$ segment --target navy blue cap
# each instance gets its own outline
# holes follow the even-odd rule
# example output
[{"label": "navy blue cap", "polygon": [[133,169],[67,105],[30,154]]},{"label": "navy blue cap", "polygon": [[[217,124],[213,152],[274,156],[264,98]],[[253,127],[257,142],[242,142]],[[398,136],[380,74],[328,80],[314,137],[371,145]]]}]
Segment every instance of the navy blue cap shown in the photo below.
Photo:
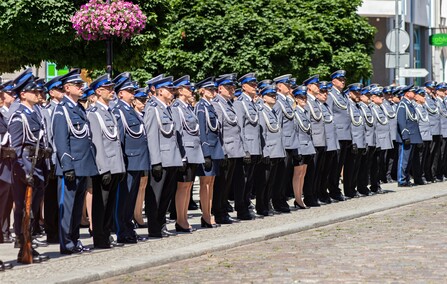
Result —
[{"label": "navy blue cap", "polygon": [[291,88],[295,88],[297,85],[296,80],[298,79],[294,78],[290,78],[290,82]]},{"label": "navy blue cap", "polygon": [[96,80],[91,83],[89,87],[94,91],[99,88],[101,87],[112,86],[115,84],[110,81],[108,74],[104,74],[96,79]]},{"label": "navy blue cap", "polygon": [[152,86],[153,82],[157,81],[165,77],[165,75],[164,74],[160,74],[152,78],[145,82],[148,87],[150,88]]},{"label": "navy blue cap", "polygon": [[276,84],[281,83],[290,84],[290,80],[292,76],[291,74],[284,74],[286,75],[282,75],[277,77],[273,79],[273,82]]},{"label": "navy blue cap", "polygon": [[230,73],[232,74],[228,74],[220,75],[216,80],[216,82],[217,86],[226,85],[235,85],[235,84],[237,77],[237,73]]},{"label": "navy blue cap", "polygon": [[295,97],[299,96],[303,97],[307,97],[307,86],[303,85],[301,85],[297,86],[294,90],[293,88],[292,93]]},{"label": "navy blue cap", "polygon": [[257,88],[259,90],[263,89],[266,85],[269,85],[273,84],[273,81],[269,79],[265,79],[263,80],[259,82],[258,81]]},{"label": "navy blue cap", "polygon": [[442,90],[440,89],[444,90],[447,89],[447,84],[445,82],[441,82],[437,84],[435,88],[437,89],[435,90]]},{"label": "navy blue cap", "polygon": [[70,71],[66,74],[62,76],[61,77],[60,79],[63,85],[70,83],[75,84],[84,83],[84,82],[80,76],[81,69],[77,68]]},{"label": "navy blue cap", "polygon": [[40,91],[43,89],[37,85],[34,80],[34,76],[30,76],[16,85],[14,87],[12,90],[14,92],[18,95],[20,92],[33,91]]},{"label": "navy blue cap", "polygon": [[239,88],[235,90],[234,95],[235,97],[239,97],[242,93],[242,90]]},{"label": "navy blue cap", "polygon": [[373,95],[379,96],[383,96],[383,88],[381,87],[375,87],[374,89],[373,87],[370,91],[370,94]]},{"label": "navy blue cap", "polygon": [[435,81],[426,81],[424,84],[425,87],[431,88],[435,88],[437,84],[437,82]]},{"label": "navy blue cap", "polygon": [[401,92],[404,86],[395,86],[392,90],[392,94],[395,96],[400,96],[401,94]]},{"label": "navy blue cap", "polygon": [[118,84],[117,82],[114,88],[115,93],[118,93],[123,90],[134,90],[136,89],[133,81],[130,80],[130,78],[125,78],[127,79],[120,79]]},{"label": "navy blue cap", "polygon": [[147,90],[148,92],[147,88],[138,88],[135,92],[134,97],[137,98],[146,98],[148,97]]},{"label": "navy blue cap", "polygon": [[312,76],[307,79],[304,82],[303,80],[303,85],[308,86],[310,84],[315,84],[319,83],[319,76],[318,74],[313,76]]},{"label": "navy blue cap", "polygon": [[417,87],[416,91],[415,89],[415,93],[421,95],[425,96],[426,92],[424,88],[420,87]]},{"label": "navy blue cap", "polygon": [[320,81],[319,85],[320,91],[330,91],[333,85],[331,82],[325,81]]},{"label": "navy blue cap", "polygon": [[360,92],[362,89],[363,85],[360,83],[355,83],[348,85],[346,91],[347,92]]},{"label": "navy blue cap", "polygon": [[252,82],[257,82],[256,73],[252,72],[253,73],[248,73],[239,78],[239,80],[238,80],[241,85]]},{"label": "navy blue cap", "polygon": [[408,92],[415,92],[416,88],[415,90],[414,85],[408,85],[406,86],[402,86],[401,90],[400,91],[401,94],[403,95]]},{"label": "navy blue cap", "polygon": [[174,87],[178,88],[181,87],[191,87],[190,76],[188,75],[186,75],[179,78],[173,82]]},{"label": "navy blue cap", "polygon": [[384,94],[391,94],[393,91],[394,87],[392,86],[385,86],[382,91]]},{"label": "navy blue cap", "polygon": [[195,87],[196,89],[205,88],[215,88],[215,83],[213,75],[212,77],[209,77],[197,83],[196,83]]},{"label": "navy blue cap", "polygon": [[91,88],[87,87],[84,87],[83,90],[83,94],[81,98],[79,99],[83,100],[87,100],[88,97],[94,94],[94,92]]},{"label": "navy blue cap", "polygon": [[128,72],[123,72],[116,76],[112,81],[115,85],[118,85],[127,80],[131,81],[131,74]]},{"label": "navy blue cap", "polygon": [[360,92],[361,95],[368,95],[370,94],[371,86],[365,86],[367,87],[362,88]]},{"label": "navy blue cap", "polygon": [[14,84],[12,80],[5,82],[4,83],[0,85],[0,92],[8,92],[12,90],[14,86]]},{"label": "navy blue cap", "polygon": [[45,79],[41,78],[35,78],[35,80],[34,81],[38,88],[36,90],[40,91],[41,92],[45,91],[44,84],[45,86]]},{"label": "navy blue cap", "polygon": [[46,83],[44,86],[47,92],[48,92],[54,88],[61,88],[62,86],[63,85],[61,80],[60,80],[62,76],[58,76],[56,77],[55,77]]},{"label": "navy blue cap", "polygon": [[28,68],[25,70],[16,77],[13,81],[14,85],[16,85],[22,82],[27,80],[28,79],[33,76],[32,72],[32,68]]},{"label": "navy blue cap", "polygon": [[346,71],[344,70],[338,70],[334,72],[330,75],[331,79],[344,78],[345,78],[346,74]]},{"label": "navy blue cap", "polygon": [[260,90],[260,95],[263,96],[268,95],[272,95],[276,96],[277,95],[276,92],[276,87],[273,85],[269,84],[268,83],[265,87]]},{"label": "navy blue cap", "polygon": [[154,81],[150,84],[156,89],[163,88],[173,88],[173,76],[167,76],[169,77],[164,77],[157,80],[158,81]]}]

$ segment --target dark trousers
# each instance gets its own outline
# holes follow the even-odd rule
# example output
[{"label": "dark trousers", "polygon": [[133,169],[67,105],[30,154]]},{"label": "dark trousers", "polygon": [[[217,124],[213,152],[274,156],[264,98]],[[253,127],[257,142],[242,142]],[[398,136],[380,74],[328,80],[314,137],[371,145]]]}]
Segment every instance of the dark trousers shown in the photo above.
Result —
[{"label": "dark trousers", "polygon": [[235,170],[242,171],[242,158],[229,158],[228,161],[227,167],[224,169],[221,168],[222,172],[216,176],[214,184],[213,199],[212,207],[214,215],[216,220],[221,220],[228,216],[227,208],[228,198],[229,193],[231,189],[239,190],[243,189],[244,185],[244,180],[243,175],[235,174]]},{"label": "dark trousers", "polygon": [[77,244],[81,233],[79,233],[86,188],[87,184],[87,177],[76,177],[74,181],[70,182],[66,181],[64,177],[60,176],[58,178],[58,186],[57,193],[59,208],[59,237],[60,249],[61,251],[73,249]]},{"label": "dark trousers", "polygon": [[235,203],[235,210],[240,214],[244,214],[249,211],[248,206],[249,206],[251,191],[255,183],[255,176],[256,170],[260,162],[261,156],[257,155],[251,155],[251,163],[247,165],[243,165],[245,181],[244,187],[241,190],[235,189],[234,195]]},{"label": "dark trousers", "polygon": [[58,181],[58,177],[50,175],[48,179],[48,183],[45,189],[44,196],[44,219],[45,231],[47,235],[47,240],[50,242],[58,242],[59,238],[59,216]]},{"label": "dark trousers", "polygon": [[326,147],[315,147],[316,153],[314,156],[314,175],[313,180],[311,184],[312,188],[312,194],[314,198],[314,202],[317,202],[317,199],[321,197],[320,196],[321,186],[323,178],[322,172],[325,164],[326,156]]},{"label": "dark trousers", "polygon": [[157,183],[150,172],[150,181],[146,187],[145,202],[146,215],[148,219],[148,230],[150,234],[160,234],[164,225],[166,224],[166,213],[173,195],[175,194],[177,185],[177,176],[178,167],[165,167],[163,171],[161,180]]},{"label": "dark trousers", "polygon": [[424,170],[425,166],[428,161],[429,160],[424,159],[424,155],[426,155],[428,151],[426,149],[427,147],[430,148],[431,141],[424,141],[423,143],[415,145],[414,149],[413,150],[413,154],[411,166],[411,172],[415,183],[418,184],[422,184],[424,183],[425,175]]},{"label": "dark trousers", "polygon": [[[0,220],[1,224],[4,224],[7,220],[8,212],[7,214],[8,201],[11,189],[11,184],[5,182],[1,180],[0,181]],[[3,227],[1,231],[0,229],[0,243],[3,243],[3,238],[4,236],[3,231]]]},{"label": "dark trousers", "polygon": [[290,208],[287,202],[287,198],[286,193],[291,190],[293,193],[293,189],[292,182],[294,169],[293,162],[293,154],[295,150],[290,149],[286,149],[286,154],[285,158],[279,161],[277,167],[277,172],[275,180],[276,187],[272,191],[271,198],[273,207],[278,210],[281,208]]},{"label": "dark trousers", "polygon": [[[13,177],[13,189],[12,189],[14,204],[14,229],[16,236],[20,237],[22,234],[22,224],[23,214],[25,206],[26,184],[18,175],[14,174]],[[31,228],[34,228],[34,222],[39,222],[39,217],[38,213],[40,209],[40,205],[43,198],[44,192],[44,182],[34,175],[34,184],[33,189],[31,209],[32,213]]]},{"label": "dark trousers", "polygon": [[393,179],[397,179],[397,171],[398,151],[399,145],[397,142],[393,141],[393,149],[390,149],[386,150],[385,157],[385,164],[384,168],[385,178],[386,180]]},{"label": "dark trousers", "polygon": [[273,190],[275,186],[276,176],[278,172],[278,166],[282,160],[281,158],[272,158],[269,163],[260,163],[258,170],[258,176],[259,186],[257,187],[256,198],[256,210],[258,214],[263,214],[269,210],[269,205]]},{"label": "dark trousers", "polygon": [[381,150],[380,148],[376,148],[371,158],[370,179],[370,190],[373,192],[377,192],[380,188],[381,190],[380,181],[380,167],[384,159],[385,154],[386,150]]},{"label": "dark trousers", "polygon": [[113,226],[113,215],[116,204],[115,202],[116,198],[116,192],[119,182],[122,177],[122,174],[112,174],[111,182],[107,185],[103,183],[102,179],[103,175],[92,176],[92,183],[93,193],[92,202],[92,216],[93,238],[94,246],[106,246],[110,245],[110,236]]},{"label": "dark trousers", "polygon": [[365,149],[358,149],[358,153],[356,154],[352,152],[352,145],[347,153],[346,160],[343,171],[344,194],[349,197],[354,197],[357,193],[356,189],[358,177],[359,169],[360,171],[360,166],[361,158]]},{"label": "dark trousers", "polygon": [[397,168],[397,172],[398,184],[405,184],[410,182],[409,168],[411,163],[414,145],[407,145],[407,146],[402,143],[399,143],[398,150],[399,156]]},{"label": "dark trousers", "polygon": [[115,219],[115,230],[117,235],[117,239],[120,240],[126,237],[134,237],[135,235],[134,226],[132,220],[139,188],[141,178],[144,172],[140,171],[128,171],[124,179],[120,183],[117,190],[116,197],[116,208],[114,217]]},{"label": "dark trousers", "polygon": [[359,168],[360,168],[358,175],[357,182],[357,189],[359,193],[364,194],[369,194],[368,184],[370,183],[370,176],[372,161],[376,148],[372,146],[369,146],[360,158],[360,164]]},{"label": "dark trousers", "polygon": [[447,160],[447,138],[442,138],[441,151],[440,160],[439,158],[438,166],[436,174],[436,178],[441,179],[443,179],[443,176],[447,176],[447,164],[446,166]]},{"label": "dark trousers", "polygon": [[[318,192],[318,198],[323,201],[328,199],[332,196],[336,196],[341,193],[338,187],[329,187],[329,184],[332,172],[334,172],[338,162],[337,154],[338,154],[336,150],[332,151],[328,151],[325,153],[325,157],[323,165],[321,169],[320,174],[321,181]],[[334,192],[330,190],[335,190]],[[328,192],[329,189],[329,194]]]},{"label": "dark trousers", "polygon": [[439,162],[442,158],[441,153],[442,139],[442,135],[433,135],[428,150],[429,154],[428,155],[428,159],[426,163],[424,168],[425,176],[428,181],[433,181],[437,177],[438,171]]},{"label": "dark trousers", "polygon": [[340,149],[337,153],[337,163],[333,165],[332,164],[332,169],[329,174],[328,181],[328,186],[331,197],[335,197],[341,195],[341,189],[339,185],[340,181],[341,172],[345,164],[348,151],[350,151],[350,145],[353,143],[349,140],[341,140],[339,141]]}]

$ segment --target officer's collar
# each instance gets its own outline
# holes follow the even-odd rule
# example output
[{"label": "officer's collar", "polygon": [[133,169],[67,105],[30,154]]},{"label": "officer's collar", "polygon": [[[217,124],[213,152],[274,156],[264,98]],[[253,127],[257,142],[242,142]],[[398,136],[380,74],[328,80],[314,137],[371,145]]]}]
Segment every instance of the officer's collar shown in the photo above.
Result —
[{"label": "officer's collar", "polygon": [[307,91],[307,96],[313,100],[314,102],[316,99],[316,97],[310,93],[308,92]]},{"label": "officer's collar", "polygon": [[263,107],[269,109],[267,110],[272,111],[272,108],[267,104],[263,104]]},{"label": "officer's collar", "polygon": [[97,102],[96,100],[96,107],[98,107],[98,105],[104,107],[107,111],[109,108],[110,107],[106,105],[98,100]]},{"label": "officer's collar", "polygon": [[121,102],[130,108],[131,107],[130,104],[129,104],[123,100],[121,98],[120,100]]},{"label": "officer's collar", "polygon": [[300,110],[302,110],[300,111],[304,113],[305,111],[305,109],[299,105],[297,103],[296,108]]},{"label": "officer's collar", "polygon": [[278,96],[279,95],[283,100],[286,100],[286,96],[283,94],[279,92],[276,92]]},{"label": "officer's collar", "polygon": [[5,104],[2,108],[6,110],[7,113],[9,110],[9,109]]},{"label": "officer's collar", "polygon": [[244,92],[242,92],[241,96],[243,96],[249,100],[250,101],[254,102],[254,100],[248,95]]},{"label": "officer's collar", "polygon": [[187,107],[190,105],[179,98],[175,101],[177,101],[184,106]]},{"label": "officer's collar", "polygon": [[159,99],[158,100],[157,96],[155,96],[151,97],[157,101],[157,103],[159,103],[165,108],[167,108],[167,105]]},{"label": "officer's collar", "polygon": [[66,95],[63,96],[68,99],[72,104],[73,102],[73,105],[77,105],[77,103],[72,100],[73,99]]},{"label": "officer's collar", "polygon": [[32,108],[29,108],[29,107],[22,103],[19,103],[22,105],[26,108],[32,113],[36,111]]}]

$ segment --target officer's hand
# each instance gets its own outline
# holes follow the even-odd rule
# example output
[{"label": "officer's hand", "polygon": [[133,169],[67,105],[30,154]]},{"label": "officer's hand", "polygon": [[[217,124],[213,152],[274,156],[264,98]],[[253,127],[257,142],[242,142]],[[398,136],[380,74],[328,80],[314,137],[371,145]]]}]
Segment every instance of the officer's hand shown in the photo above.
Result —
[{"label": "officer's hand", "polygon": [[243,158],[243,163],[247,165],[251,164],[252,160],[251,161],[251,156],[249,152],[246,152],[246,154]]},{"label": "officer's hand", "polygon": [[102,180],[103,185],[109,185],[111,181],[112,177],[111,173],[110,172],[106,172],[104,175],[103,173]]},{"label": "officer's hand", "polygon": [[187,161],[182,161],[182,165],[179,170],[180,173],[185,173],[187,169]]},{"label": "officer's hand", "polygon": [[364,152],[363,153],[364,156],[368,154],[369,150],[368,148],[368,144],[366,144],[366,147]]},{"label": "officer's hand", "polygon": [[270,165],[271,161],[270,162],[270,157],[264,157],[263,159],[263,163],[266,165]]},{"label": "officer's hand", "polygon": [[205,171],[210,171],[212,168],[212,160],[210,156],[208,156],[204,158],[205,160],[204,167]]},{"label": "officer's hand", "polygon": [[51,158],[53,151],[53,149],[48,147],[44,149],[44,158],[49,159],[47,158]]},{"label": "officer's hand", "polygon": [[423,147],[423,143],[419,143],[421,144],[417,144],[417,148],[422,149]]},{"label": "officer's hand", "polygon": [[152,175],[155,181],[158,182],[162,179],[163,169],[161,164],[157,164],[152,167]]},{"label": "officer's hand", "polygon": [[64,177],[67,182],[71,182],[74,181],[76,176],[75,177],[75,172],[74,170],[71,170],[64,172]]},{"label": "officer's hand", "polygon": [[222,159],[220,166],[221,164],[222,169],[226,169],[228,166],[228,157],[229,156],[225,155],[223,161]]},{"label": "officer's hand", "polygon": [[404,141],[404,145],[407,146],[409,146],[411,144],[411,140],[409,139],[405,139]]},{"label": "officer's hand", "polygon": [[358,153],[358,149],[357,144],[353,143],[355,144],[352,144],[352,146],[351,153],[355,155],[359,154]]},{"label": "officer's hand", "polygon": [[33,176],[29,175],[26,175],[26,181],[27,185],[32,187],[33,185],[34,187],[34,180]]}]

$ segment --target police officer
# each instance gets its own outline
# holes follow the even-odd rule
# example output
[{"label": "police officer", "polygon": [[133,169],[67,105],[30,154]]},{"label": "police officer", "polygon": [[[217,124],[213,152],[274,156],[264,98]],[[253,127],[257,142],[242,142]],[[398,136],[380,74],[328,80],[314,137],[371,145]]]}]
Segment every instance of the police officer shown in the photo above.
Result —
[{"label": "police officer", "polygon": [[278,186],[272,191],[272,202],[273,206],[277,212],[284,213],[291,212],[287,201],[287,197],[293,190],[292,182],[294,167],[298,162],[299,158],[298,147],[299,149],[299,141],[297,127],[295,120],[295,114],[293,106],[288,98],[291,92],[291,74],[286,74],[273,79],[277,90],[276,102],[273,108],[277,116],[281,126],[282,131],[281,132],[284,146],[286,153],[285,159],[279,160],[278,169],[278,173],[276,176],[276,183]]},{"label": "police officer", "polygon": [[361,112],[359,103],[360,101],[360,92],[363,86],[359,83],[355,83],[348,86],[346,92],[349,98],[347,108],[351,123],[350,131],[351,131],[352,142],[347,153],[346,162],[344,166],[343,175],[344,190],[345,196],[351,198],[359,196],[357,191],[356,191],[358,174],[360,169],[360,160],[362,155],[366,148],[364,120]]},{"label": "police officer", "polygon": [[[12,162],[13,184],[13,196],[15,205],[14,210],[14,228],[17,238],[17,244],[20,248],[17,259],[18,263],[22,263],[22,258],[24,239],[22,228],[22,222],[26,189],[27,186],[33,186],[32,209],[33,215],[36,217],[43,197],[44,179],[46,172],[46,167],[44,159],[45,155],[45,151],[42,139],[44,131],[44,126],[41,119],[32,107],[38,102],[38,94],[41,90],[34,81],[34,77],[30,75],[18,81],[13,90],[19,97],[21,102],[12,114],[8,127],[8,131],[11,136],[11,147],[13,147],[16,153],[16,159]],[[33,249],[33,256],[32,261],[38,263],[49,259],[48,256],[42,255]],[[33,170],[32,168],[33,159],[37,159]],[[39,147],[38,151],[35,150]]]},{"label": "police officer", "polygon": [[416,144],[422,143],[422,139],[419,128],[418,121],[418,117],[415,109],[412,103],[414,99],[416,89],[412,85],[403,87],[400,91],[404,96],[400,102],[397,111],[397,133],[396,140],[399,145],[398,152],[399,150],[399,156],[397,168],[398,184],[399,187],[411,187],[412,185],[410,181],[409,166],[412,156],[413,149]]},{"label": "police officer", "polygon": [[298,132],[300,144],[298,149],[301,157],[294,166],[293,187],[295,196],[294,207],[298,209],[309,209],[302,197],[306,172],[309,164],[313,164],[313,161],[315,153],[315,148],[312,141],[312,129],[311,116],[310,112],[307,108],[308,104],[308,90],[306,86],[302,85],[295,88],[292,92],[295,97],[296,102],[295,113],[298,126]]},{"label": "police officer", "polygon": [[424,173],[425,171],[425,178],[428,182],[432,182],[436,181],[436,176],[438,169],[439,160],[442,158],[441,155],[442,135],[441,134],[441,117],[438,105],[438,101],[436,97],[436,90],[435,90],[437,83],[434,81],[428,81],[424,84],[426,92],[425,101],[423,105],[428,113],[428,117],[430,125],[430,130],[432,137],[431,141],[430,146],[426,151],[428,150],[428,159],[425,163]]},{"label": "police officer", "polygon": [[241,129],[241,133],[245,155],[243,159],[244,167],[245,183],[244,187],[238,190],[235,190],[235,207],[238,219],[245,220],[252,220],[256,217],[249,211],[250,195],[252,186],[254,182],[254,178],[256,166],[260,162],[262,157],[261,136],[259,121],[259,115],[254,100],[256,93],[257,81],[255,73],[248,73],[238,79],[242,89],[242,93],[234,103],[234,106],[238,120],[238,123]]},{"label": "police officer", "polygon": [[121,146],[124,156],[124,161],[126,169],[126,173],[124,178],[119,184],[117,189],[115,215],[115,229],[118,243],[135,243],[146,240],[145,238],[138,236],[134,230],[133,219],[133,215],[141,178],[144,172],[150,169],[149,153],[147,145],[147,138],[143,123],[143,119],[131,106],[134,99],[135,86],[131,80],[130,74],[126,72],[119,75],[113,80],[115,83],[115,92],[119,99],[112,111],[118,123]]},{"label": "police officer", "polygon": [[241,133],[241,130],[232,100],[233,95],[235,88],[236,74],[226,74],[218,77],[216,81],[218,93],[212,101],[215,110],[221,127],[221,137],[224,154],[224,158],[222,162],[220,174],[216,176],[214,184],[214,190],[212,207],[217,224],[230,224],[238,221],[230,217],[227,210],[229,191],[242,189],[245,183],[243,173],[243,166],[242,159],[245,155]]},{"label": "police officer", "polygon": [[374,88],[373,84],[362,89],[359,104],[361,113],[363,117],[364,124],[365,130],[365,151],[360,159],[360,169],[357,180],[357,190],[360,195],[371,195],[368,185],[370,180],[371,165],[372,161],[375,151],[376,146],[375,131],[374,127],[375,123],[370,104],[371,90]]},{"label": "police officer", "polygon": [[114,84],[109,80],[108,75],[102,75],[90,84],[90,88],[94,91],[98,99],[94,107],[88,112],[87,116],[90,123],[92,137],[92,141],[96,150],[96,163],[99,174],[92,177],[93,194],[92,207],[93,240],[95,248],[106,249],[115,246],[122,246],[122,243],[117,243],[111,240],[111,232],[113,225],[113,220],[116,197],[116,193],[119,182],[123,179],[125,171],[125,167],[119,134],[118,125],[115,117],[109,107],[109,103],[113,98],[113,90]]},{"label": "police officer", "polygon": [[414,149],[414,152],[411,166],[414,183],[418,185],[423,185],[427,184],[424,169],[426,168],[426,164],[429,160],[430,145],[432,141],[432,136],[431,132],[432,128],[430,121],[430,117],[428,108],[426,106],[426,97],[428,96],[423,88],[418,88],[415,92],[414,106],[417,114],[418,118],[419,127],[423,143],[419,144],[418,143]]},{"label": "police officer", "polygon": [[370,186],[370,191],[373,193],[383,193],[382,189],[380,185],[380,178],[381,168],[385,161],[385,153],[390,149],[392,149],[393,145],[390,121],[384,110],[381,106],[384,100],[383,97],[383,89],[379,87],[371,90],[371,108],[374,119],[374,125],[376,150],[372,159],[370,178],[371,185]]},{"label": "police officer", "polygon": [[352,144],[351,129],[350,131],[351,121],[347,110],[348,104],[348,99],[342,91],[344,91],[346,79],[346,70],[338,70],[331,74],[331,78],[333,86],[328,96],[327,103],[333,114],[333,118],[337,133],[337,138],[339,142],[340,150],[338,156],[338,161],[336,170],[331,171],[328,184],[330,194],[332,199],[339,201],[344,201],[345,199],[339,186],[340,177],[342,169],[346,161],[346,156],[350,146]]},{"label": "police officer", "polygon": [[54,113],[56,107],[64,98],[64,91],[61,79],[62,76],[57,76],[45,84],[45,89],[50,97],[50,101],[41,112],[45,122],[49,146],[53,148],[53,153],[50,161],[50,173],[44,195],[44,202],[45,230],[47,237],[47,243],[59,243],[59,234],[58,225],[59,221],[58,208],[58,181],[55,172],[56,159],[57,159],[56,153],[53,141],[52,116]]},{"label": "police officer", "polygon": [[181,232],[190,233],[194,231],[188,222],[187,217],[188,207],[190,200],[190,195],[195,178],[197,167],[205,162],[203,156],[199,133],[200,131],[199,122],[192,106],[189,101],[193,94],[189,74],[181,77],[173,82],[174,87],[177,88],[178,97],[174,103],[172,108],[173,112],[173,116],[179,136],[178,143],[181,151],[183,164],[178,173],[177,178],[177,188],[174,200],[175,202],[175,209],[177,217],[175,226],[176,232]]},{"label": "police officer", "polygon": [[150,178],[150,183],[145,194],[146,202],[146,215],[148,218],[148,223],[149,237],[158,238],[167,237],[171,235],[166,229],[166,214],[170,201],[176,190],[177,172],[179,168],[183,166],[182,158],[177,140],[178,135],[170,106],[174,95],[173,84],[173,79],[171,76],[151,82],[155,92],[150,103],[148,102],[144,111],[144,124],[148,138],[148,145],[152,167]]},{"label": "police officer", "polygon": [[74,69],[59,79],[60,80],[50,81],[47,88],[54,94],[62,90],[54,90],[59,87],[63,87],[64,95],[59,103],[55,106],[52,118],[53,145],[56,150],[57,155],[56,164],[56,174],[58,178],[58,184],[57,191],[59,210],[59,236],[60,252],[63,254],[81,253],[90,250],[79,241],[80,234],[79,232],[85,193],[87,185],[87,177],[98,174],[95,161],[90,129],[86,114],[84,108],[77,102],[83,93],[82,88],[84,82],[80,77],[80,69]]},{"label": "police officer", "polygon": [[323,116],[321,105],[316,97],[319,92],[319,75],[315,75],[303,81],[303,85],[307,87],[307,103],[306,110],[309,111],[312,125],[312,140],[316,152],[309,164],[308,163],[304,184],[304,202],[307,206],[314,207],[321,206],[317,199],[321,183],[321,169],[324,163],[326,148],[326,140]]},{"label": "police officer", "polygon": [[387,150],[385,154],[385,164],[381,167],[383,172],[380,176],[382,181],[389,183],[395,182],[395,180],[393,179],[396,172],[398,145],[396,141],[397,129],[397,115],[396,117],[397,109],[397,103],[394,101],[396,100],[398,91],[394,87],[388,86],[383,89],[384,99],[381,107],[388,119],[390,127],[392,142],[393,140],[393,148]]},{"label": "police officer", "polygon": [[273,108],[276,103],[277,92],[274,85],[268,85],[259,91],[264,102],[263,106],[259,108],[259,122],[262,133],[261,139],[263,154],[262,162],[259,166],[258,170],[259,172],[258,179],[259,185],[257,185],[256,196],[256,210],[258,215],[262,216],[272,216],[269,206],[272,193],[276,183],[276,177],[279,169],[278,165],[285,157],[285,148],[283,144],[283,138],[281,126],[281,121]]},{"label": "police officer", "polygon": [[321,180],[320,187],[318,191],[318,198],[319,202],[329,204],[334,200],[329,197],[331,196],[335,196],[340,193],[338,193],[338,186],[335,192],[328,192],[328,190],[333,190],[335,187],[329,187],[329,180],[330,174],[333,170],[334,165],[337,165],[337,152],[340,148],[334,121],[334,117],[332,111],[327,103],[328,94],[332,88],[332,83],[325,81],[321,81],[319,86],[320,90],[317,96],[318,101],[320,102],[323,115],[324,126],[325,130],[326,142],[326,151],[325,156],[324,163],[321,169]]},{"label": "police officer", "polygon": [[437,102],[438,108],[440,113],[441,123],[441,132],[442,138],[441,153],[441,157],[438,161],[438,165],[436,174],[435,179],[436,177],[436,182],[441,182],[445,180],[443,175],[447,175],[446,171],[447,167],[446,162],[447,164],[447,112],[446,95],[445,93],[447,89],[447,85],[444,81],[436,86]]}]

